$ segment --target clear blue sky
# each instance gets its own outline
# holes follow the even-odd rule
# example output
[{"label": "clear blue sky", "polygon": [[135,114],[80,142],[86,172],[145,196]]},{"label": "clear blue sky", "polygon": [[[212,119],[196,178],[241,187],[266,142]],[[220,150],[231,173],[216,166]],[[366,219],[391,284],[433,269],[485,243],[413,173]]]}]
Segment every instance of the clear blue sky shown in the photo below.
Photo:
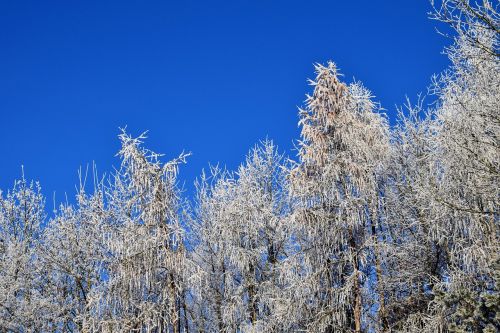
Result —
[{"label": "clear blue sky", "polygon": [[188,1],[46,1],[0,0],[0,188],[7,189],[20,174],[23,164],[27,178],[40,180],[49,205],[54,191],[58,201],[63,200],[65,191],[73,197],[78,167],[95,161],[100,172],[108,171],[119,162],[114,156],[118,149],[118,127],[127,125],[133,135],[149,129],[148,147],[171,158],[184,150],[193,152],[188,164],[181,169],[180,179],[189,189],[193,180],[208,163],[220,162],[234,169],[253,144],[267,136],[275,141],[281,149],[293,156],[292,143],[299,135],[297,111],[310,89],[305,79],[313,77],[313,62],[336,61],[347,81],[355,78],[365,82],[393,120],[396,105],[426,89],[432,74],[442,71],[449,64],[441,51],[450,41],[434,32],[438,23],[427,18],[430,6],[427,0],[301,1]]}]

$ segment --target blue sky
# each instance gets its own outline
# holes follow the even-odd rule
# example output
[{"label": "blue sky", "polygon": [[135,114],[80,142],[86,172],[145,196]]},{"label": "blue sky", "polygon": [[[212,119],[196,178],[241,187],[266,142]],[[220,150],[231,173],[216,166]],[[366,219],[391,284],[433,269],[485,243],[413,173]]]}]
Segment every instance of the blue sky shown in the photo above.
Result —
[{"label": "blue sky", "polygon": [[434,32],[439,23],[426,18],[431,5],[426,0],[300,1],[189,1],[16,1],[0,0],[0,188],[6,190],[20,174],[23,164],[27,178],[39,180],[48,199],[55,191],[58,202],[64,200],[64,192],[73,197],[79,166],[96,162],[99,173],[110,171],[117,161],[119,127],[127,125],[130,132],[135,135],[149,129],[148,147],[171,158],[184,150],[194,153],[181,171],[180,179],[190,190],[192,182],[209,163],[219,162],[233,169],[239,164],[250,147],[267,136],[275,141],[283,151],[294,157],[293,142],[299,136],[297,110],[310,90],[306,80],[313,77],[313,62],[335,61],[349,82],[353,77],[364,82],[393,120],[396,106],[404,102],[405,94],[414,99],[418,93],[426,91],[431,75],[445,69],[449,61],[440,53],[450,41]]}]

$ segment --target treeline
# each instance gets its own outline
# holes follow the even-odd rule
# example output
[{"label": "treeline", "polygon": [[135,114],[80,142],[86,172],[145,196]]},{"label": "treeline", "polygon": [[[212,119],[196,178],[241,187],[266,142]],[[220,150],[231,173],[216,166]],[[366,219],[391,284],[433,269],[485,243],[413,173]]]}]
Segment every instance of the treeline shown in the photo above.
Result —
[{"label": "treeline", "polygon": [[[213,167],[197,181],[194,201],[183,198],[177,184],[178,169],[187,156],[162,164],[159,155],[142,147],[143,135],[135,139],[124,132],[119,136],[121,165],[110,177],[82,176],[75,204],[61,204],[50,219],[46,216],[45,201],[39,185],[22,178],[8,191],[0,194],[0,332],[322,332],[500,332],[500,257],[499,230],[500,117],[499,24],[498,3],[487,1],[478,4],[463,0],[446,0],[437,5],[433,17],[448,24],[457,31],[452,45],[446,49],[452,64],[449,70],[435,77],[431,86],[437,102],[430,106],[409,104],[400,110],[397,125],[391,128],[369,91],[361,83],[343,84],[334,64],[317,65],[312,93],[299,113],[301,132],[297,159],[289,160],[268,140],[255,145],[236,172]],[[91,182],[95,185],[89,194],[84,184]]]}]

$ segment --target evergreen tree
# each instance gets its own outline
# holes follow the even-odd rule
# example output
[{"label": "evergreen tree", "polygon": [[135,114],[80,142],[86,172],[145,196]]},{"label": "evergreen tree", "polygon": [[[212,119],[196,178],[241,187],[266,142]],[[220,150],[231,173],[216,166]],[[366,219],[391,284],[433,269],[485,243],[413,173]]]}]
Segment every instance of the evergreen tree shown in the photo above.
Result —
[{"label": "evergreen tree", "polygon": [[361,332],[365,326],[366,311],[364,289],[370,269],[369,259],[377,236],[371,238],[371,225],[377,223],[379,189],[377,181],[377,174],[383,166],[389,143],[386,120],[375,108],[370,92],[357,82],[349,86],[339,81],[336,66],[331,62],[326,66],[316,65],[317,77],[312,83],[315,92],[307,98],[306,108],[300,112],[300,124],[302,128],[299,156],[300,162],[291,172],[292,194],[299,200],[293,215],[302,255],[299,261],[302,272],[301,282],[298,287],[296,305],[303,311],[300,315],[303,327],[309,331],[328,332]]}]

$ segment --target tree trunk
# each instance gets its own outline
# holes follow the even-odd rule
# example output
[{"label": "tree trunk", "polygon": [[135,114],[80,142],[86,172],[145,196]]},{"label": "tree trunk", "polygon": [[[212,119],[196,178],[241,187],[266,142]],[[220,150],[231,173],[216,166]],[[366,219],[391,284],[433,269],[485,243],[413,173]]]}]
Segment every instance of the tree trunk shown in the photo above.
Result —
[{"label": "tree trunk", "polygon": [[361,289],[359,281],[359,266],[357,252],[357,248],[352,229],[349,230],[350,236],[350,244],[351,250],[354,256],[353,258],[354,266],[354,277],[355,277],[353,289],[354,299],[354,328],[356,333],[361,333],[361,318],[362,306]]},{"label": "tree trunk", "polygon": [[174,277],[172,273],[170,273],[169,276],[170,281],[169,288],[170,286],[171,303],[173,307],[173,309],[171,309],[171,317],[170,319],[172,323],[173,333],[180,333],[179,325],[180,319],[179,317],[178,319],[177,302],[176,288],[175,286]]},{"label": "tree trunk", "polygon": [[249,318],[252,324],[252,325],[256,323],[257,317],[257,308],[255,296],[256,292],[255,289],[255,285],[254,281],[255,277],[255,268],[253,264],[251,264],[250,267],[250,278],[252,282],[250,284],[248,288],[249,301],[248,308],[250,314],[250,318]]},{"label": "tree trunk", "polygon": [[372,215],[372,219],[371,224],[372,234],[374,241],[374,248],[375,264],[377,283],[377,290],[379,302],[378,316],[380,325],[383,333],[388,329],[387,315],[385,307],[384,285],[383,281],[381,265],[380,260],[380,255],[381,257],[380,250],[378,244],[378,240],[375,222],[373,214]]}]

